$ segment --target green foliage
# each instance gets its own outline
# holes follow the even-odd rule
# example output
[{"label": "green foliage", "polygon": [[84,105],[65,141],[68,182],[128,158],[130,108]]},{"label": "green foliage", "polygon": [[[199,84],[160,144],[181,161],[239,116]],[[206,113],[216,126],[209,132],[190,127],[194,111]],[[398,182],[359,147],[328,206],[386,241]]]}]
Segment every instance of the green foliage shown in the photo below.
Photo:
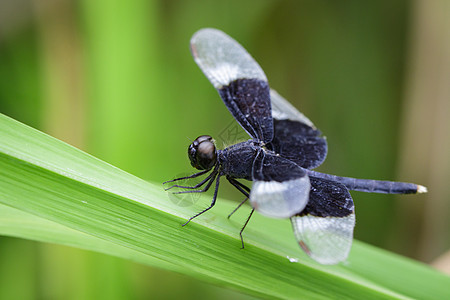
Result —
[{"label": "green foliage", "polygon": [[194,208],[183,208],[169,201],[161,187],[146,182],[99,160],[81,151],[5,116],[0,115],[0,200],[4,205],[0,206],[1,234],[73,246],[109,254],[160,268],[178,272],[264,298],[293,298],[301,295],[306,298],[388,299],[407,297],[425,299],[449,297],[448,286],[450,279],[420,264],[356,242],[348,262],[337,266],[321,266],[311,261],[302,254],[296,244],[287,221],[274,220],[258,216],[251,222],[252,226],[246,233],[246,250],[239,249],[238,224],[225,218],[234,205],[222,199],[209,215],[200,217],[183,229],[179,224],[195,212]]},{"label": "green foliage", "polygon": [[[447,181],[445,124],[439,123],[432,109],[446,108],[446,94],[440,92],[442,104],[432,102],[436,91],[447,91],[444,87],[421,88],[423,84],[446,84],[445,80],[428,76],[443,76],[434,63],[445,51],[429,53],[410,46],[423,43],[427,49],[442,49],[434,42],[449,43],[437,32],[414,37],[414,27],[424,33],[416,19],[423,14],[426,30],[449,27],[439,24],[432,11],[448,12],[434,5],[409,13],[416,4],[410,1],[245,1],[128,1],[33,1],[33,10],[21,1],[0,1],[0,85],[0,112],[81,149],[138,177],[158,183],[149,184],[43,135],[2,117],[1,156],[0,201],[10,204],[0,206],[1,234],[50,243],[41,243],[0,236],[0,299],[97,299],[199,298],[230,299],[247,295],[204,283],[199,280],[213,282],[255,295],[281,295],[284,286],[297,297],[311,298],[311,291],[318,291],[324,296],[340,297],[344,291],[330,282],[335,279],[339,286],[358,286],[369,295],[429,298],[440,295],[443,277],[421,265],[360,243],[355,244],[348,264],[327,268],[315,265],[300,252],[292,235],[289,222],[269,219],[255,214],[245,233],[247,248],[241,251],[238,233],[249,211],[244,208],[229,220],[225,217],[235,205],[222,199],[213,210],[185,228],[179,225],[210,202],[207,195],[189,207],[178,207],[162,192],[160,182],[191,171],[186,155],[189,139],[208,133],[221,142],[217,137],[233,121],[216,92],[192,60],[188,46],[190,36],[201,27],[217,27],[237,40],[262,64],[271,85],[311,119],[327,137],[330,151],[321,171],[339,175],[415,182],[426,185],[434,184],[427,196],[398,196],[354,193],[357,216],[356,238],[428,262],[449,247],[447,200],[449,193]],[[218,195],[223,198],[242,200],[225,182]],[[423,73],[412,64],[417,53],[432,59],[416,64],[430,67]],[[418,77],[408,92],[409,70],[414,70]],[[224,274],[239,263],[241,277]],[[288,263],[287,256],[298,259],[306,264]],[[425,149],[429,149],[433,159],[427,159]],[[408,94],[417,96],[413,102]]]}]

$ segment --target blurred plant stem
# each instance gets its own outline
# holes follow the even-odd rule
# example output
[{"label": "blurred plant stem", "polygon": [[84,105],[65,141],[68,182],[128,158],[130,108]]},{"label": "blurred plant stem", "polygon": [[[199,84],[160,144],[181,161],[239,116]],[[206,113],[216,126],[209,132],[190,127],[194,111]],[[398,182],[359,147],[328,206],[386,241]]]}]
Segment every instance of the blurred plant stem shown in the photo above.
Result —
[{"label": "blurred plant stem", "polygon": [[450,275],[450,251],[447,251],[447,252],[443,254],[430,263],[435,268],[448,275]]},{"label": "blurred plant stem", "polygon": [[49,0],[45,1],[33,0],[38,30],[38,37],[41,62],[43,93],[42,127],[45,132],[80,148],[84,148],[85,142],[85,123],[86,117],[84,84],[82,51],[73,0]]},{"label": "blurred plant stem", "polygon": [[[398,242],[403,244],[404,250],[424,261],[429,261],[446,251],[450,246],[450,237],[446,233],[450,227],[450,202],[448,198],[450,187],[448,183],[450,176],[450,35],[450,2],[445,0],[435,1],[417,0],[415,4],[412,17],[411,49],[406,80],[406,95],[403,112],[400,177],[417,181],[427,186],[429,193],[419,198],[402,200],[398,208],[402,216],[400,227],[401,234],[405,239]],[[423,227],[418,232],[413,229]],[[412,249],[419,249],[414,254]],[[408,237],[409,244],[405,243]]]}]

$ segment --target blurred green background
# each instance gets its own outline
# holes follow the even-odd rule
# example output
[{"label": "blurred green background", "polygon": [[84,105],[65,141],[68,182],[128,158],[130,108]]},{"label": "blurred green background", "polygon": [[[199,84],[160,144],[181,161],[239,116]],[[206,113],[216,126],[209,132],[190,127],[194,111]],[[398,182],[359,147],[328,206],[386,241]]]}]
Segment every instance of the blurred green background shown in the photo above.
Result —
[{"label": "blurred green background", "polygon": [[[203,27],[218,27],[240,42],[263,67],[272,86],[310,118],[328,138],[329,157],[319,171],[346,176],[416,182],[428,186],[430,193],[419,196],[375,195],[353,192],[357,215],[356,239],[429,263],[450,248],[450,55],[450,1],[357,1],[275,1],[263,0],[241,1],[178,1],[0,0],[0,112],[58,138],[135,175],[158,184],[182,173],[193,172],[186,155],[189,140],[203,134],[217,136],[233,121],[216,92],[192,60],[189,49],[189,39],[194,32]],[[180,275],[81,250],[0,236],[0,299],[82,299],[213,298],[248,297]],[[241,200],[240,196],[227,184],[222,184],[220,197]]]}]

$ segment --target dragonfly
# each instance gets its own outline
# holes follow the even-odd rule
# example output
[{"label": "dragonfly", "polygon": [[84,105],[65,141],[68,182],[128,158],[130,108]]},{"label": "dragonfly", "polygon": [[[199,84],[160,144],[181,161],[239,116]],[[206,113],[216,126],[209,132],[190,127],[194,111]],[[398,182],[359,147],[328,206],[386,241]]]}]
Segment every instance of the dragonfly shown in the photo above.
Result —
[{"label": "dragonfly", "polygon": [[[269,87],[267,78],[261,67],[240,44],[222,31],[211,28],[204,28],[195,33],[191,39],[190,46],[194,60],[218,92],[225,105],[234,118],[249,135],[251,139],[227,147],[221,150],[216,148],[214,139],[207,135],[201,135],[188,146],[188,155],[191,165],[201,171],[192,175],[167,181],[164,184],[190,179],[206,175],[199,183],[191,186],[175,184],[165,189],[180,188],[187,189],[175,193],[202,193],[208,191],[215,181],[215,187],[211,205],[190,218],[183,226],[212,208],[216,202],[220,181],[223,177],[245,196],[245,200],[241,202],[231,215],[248,200],[252,208],[251,212],[240,232],[242,249],[244,245],[242,234],[254,211],[268,217],[277,218],[290,218],[296,240],[305,253],[320,264],[336,264],[347,259],[352,245],[355,222],[355,209],[349,190],[376,193],[401,194],[427,193],[426,187],[411,183],[342,177],[314,171],[325,160],[328,150],[326,140],[310,120],[285,99]],[[241,182],[243,180],[252,181],[251,188]]]}]

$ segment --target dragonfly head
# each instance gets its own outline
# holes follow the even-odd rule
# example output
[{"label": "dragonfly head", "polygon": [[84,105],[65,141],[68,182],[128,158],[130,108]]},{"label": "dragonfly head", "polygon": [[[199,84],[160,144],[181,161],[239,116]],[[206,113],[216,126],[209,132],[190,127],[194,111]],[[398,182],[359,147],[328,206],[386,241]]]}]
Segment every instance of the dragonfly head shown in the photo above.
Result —
[{"label": "dragonfly head", "polygon": [[188,155],[192,166],[197,169],[202,170],[208,170],[212,168],[216,164],[217,160],[217,151],[215,146],[214,141],[211,136],[206,135],[202,135],[195,139],[191,144],[188,149]]}]

